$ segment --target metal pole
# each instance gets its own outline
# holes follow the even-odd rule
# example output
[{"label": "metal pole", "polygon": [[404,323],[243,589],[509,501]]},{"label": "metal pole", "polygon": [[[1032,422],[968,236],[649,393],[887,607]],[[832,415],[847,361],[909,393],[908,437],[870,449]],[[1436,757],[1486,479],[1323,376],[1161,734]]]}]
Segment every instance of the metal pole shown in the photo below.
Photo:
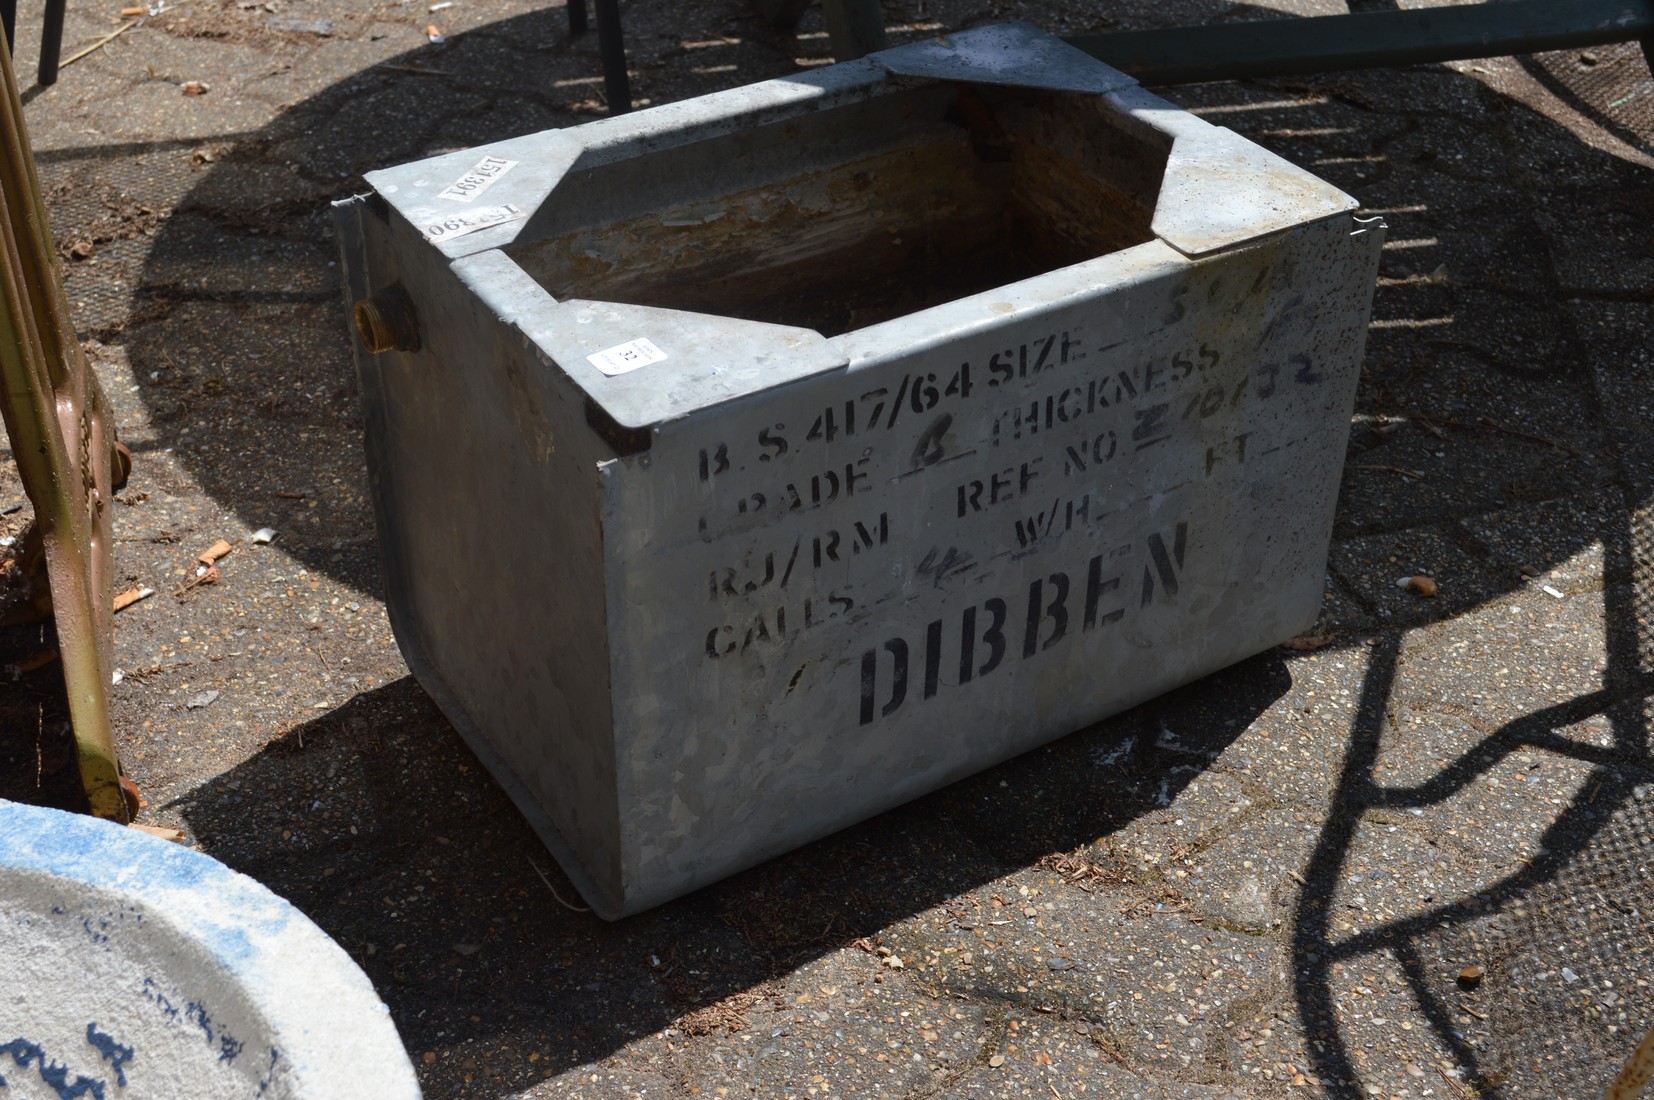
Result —
[{"label": "metal pole", "polygon": [[810,0],[755,0],[754,6],[762,17],[777,27],[792,28],[796,26],[809,4]]},{"label": "metal pole", "polygon": [[824,16],[834,57],[839,61],[852,60],[889,47],[889,43],[884,24],[883,6],[878,0],[822,0]]},{"label": "metal pole", "polygon": [[1068,42],[1150,86],[1383,67],[1522,54],[1621,42],[1654,37],[1654,0],[1509,0],[1501,2],[1211,25],[1074,37]]},{"label": "metal pole", "polygon": [[628,113],[632,107],[619,6],[619,0],[594,0],[599,48],[610,115]]},{"label": "metal pole", "polygon": [[38,69],[38,82],[42,87],[54,84],[57,78],[66,6],[66,0],[46,0]]}]

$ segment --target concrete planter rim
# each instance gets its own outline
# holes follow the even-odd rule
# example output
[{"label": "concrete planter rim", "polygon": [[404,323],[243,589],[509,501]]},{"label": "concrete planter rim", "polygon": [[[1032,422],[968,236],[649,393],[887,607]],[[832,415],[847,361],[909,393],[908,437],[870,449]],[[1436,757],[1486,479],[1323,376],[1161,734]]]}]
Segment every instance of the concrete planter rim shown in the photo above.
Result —
[{"label": "concrete planter rim", "polygon": [[[95,953],[131,951],[149,967],[173,967],[193,984],[178,987],[218,992],[254,1021],[259,1033],[240,1036],[262,1067],[255,1094],[274,1098],[419,1097],[418,1083],[386,1007],[350,956],[295,907],[256,881],[204,854],[100,819],[0,800],[0,946],[7,957],[39,946],[41,924],[58,920],[45,934],[66,941],[56,967],[70,984],[77,974],[70,942],[91,935]],[[31,999],[26,984],[7,1001],[0,1000],[0,1056],[0,1075],[30,1080],[13,1032],[34,1026],[50,1010],[49,990]],[[142,1014],[134,1007],[161,1003],[135,963],[126,989],[101,986],[95,997],[102,1019],[141,1035]],[[104,1067],[113,1086],[121,1073],[143,1066],[141,1046],[133,1040],[123,1062]],[[120,1095],[150,1096],[137,1087]],[[120,916],[99,922],[98,912]]]}]

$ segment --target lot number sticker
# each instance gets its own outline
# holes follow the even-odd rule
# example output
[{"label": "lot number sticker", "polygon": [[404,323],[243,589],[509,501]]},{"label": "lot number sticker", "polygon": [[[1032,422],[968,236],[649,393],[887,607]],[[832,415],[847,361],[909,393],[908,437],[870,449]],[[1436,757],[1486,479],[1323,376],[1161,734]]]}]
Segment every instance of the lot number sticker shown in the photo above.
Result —
[{"label": "lot number sticker", "polygon": [[472,202],[519,162],[489,155],[485,157],[457,180],[439,193],[439,197],[460,202]]},{"label": "lot number sticker", "polygon": [[425,225],[422,232],[428,239],[434,241],[453,239],[492,226],[520,219],[526,216],[522,209],[512,204],[502,205],[458,213]]},{"label": "lot number sticker", "polygon": [[647,338],[639,338],[587,356],[588,360],[607,376],[615,376],[665,360],[668,356]]}]

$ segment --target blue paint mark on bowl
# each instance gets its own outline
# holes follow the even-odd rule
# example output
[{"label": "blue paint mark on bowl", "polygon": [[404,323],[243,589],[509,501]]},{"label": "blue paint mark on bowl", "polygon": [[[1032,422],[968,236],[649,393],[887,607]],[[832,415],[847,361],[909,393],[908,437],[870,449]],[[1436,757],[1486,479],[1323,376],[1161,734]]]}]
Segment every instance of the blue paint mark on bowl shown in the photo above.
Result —
[{"label": "blue paint mark on bowl", "polygon": [[[105,1100],[105,1082],[77,1074],[70,1080],[70,1071],[67,1066],[50,1058],[42,1046],[30,1040],[20,1037],[0,1045],[0,1057],[10,1054],[15,1065],[26,1072],[33,1066],[41,1081],[55,1092],[59,1100],[84,1100],[87,1096],[99,1100]],[[0,1086],[7,1086],[7,1080],[0,1076]]]},{"label": "blue paint mark on bowl", "polygon": [[[249,934],[276,936],[290,921],[306,919],[290,904],[208,856],[104,821],[0,800],[0,862],[16,869],[72,878],[81,883],[118,892],[140,903],[147,899],[162,902],[217,961],[229,967],[249,959],[257,950]],[[85,932],[100,942],[107,939],[109,914],[82,917]],[[204,904],[183,911],[175,904],[178,893],[197,895]],[[132,911],[137,920],[143,920],[141,909]]]},{"label": "blue paint mark on bowl", "polygon": [[112,1035],[99,1031],[95,1022],[88,1022],[86,1033],[86,1041],[99,1051],[101,1057],[108,1061],[120,1087],[125,1089],[127,1082],[124,1065],[134,1057],[135,1051],[133,1047],[119,1043]]}]

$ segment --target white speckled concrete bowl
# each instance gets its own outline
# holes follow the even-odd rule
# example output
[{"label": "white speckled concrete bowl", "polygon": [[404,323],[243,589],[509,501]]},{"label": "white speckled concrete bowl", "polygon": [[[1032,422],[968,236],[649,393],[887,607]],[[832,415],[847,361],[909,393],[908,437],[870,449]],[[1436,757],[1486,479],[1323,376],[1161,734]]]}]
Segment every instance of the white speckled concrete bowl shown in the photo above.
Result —
[{"label": "white speckled concrete bowl", "polygon": [[0,1100],[120,1097],[129,1100],[300,1100],[419,1097],[415,1076],[384,1004],[345,952],[288,902],[209,857],[104,821],[0,800]]}]

